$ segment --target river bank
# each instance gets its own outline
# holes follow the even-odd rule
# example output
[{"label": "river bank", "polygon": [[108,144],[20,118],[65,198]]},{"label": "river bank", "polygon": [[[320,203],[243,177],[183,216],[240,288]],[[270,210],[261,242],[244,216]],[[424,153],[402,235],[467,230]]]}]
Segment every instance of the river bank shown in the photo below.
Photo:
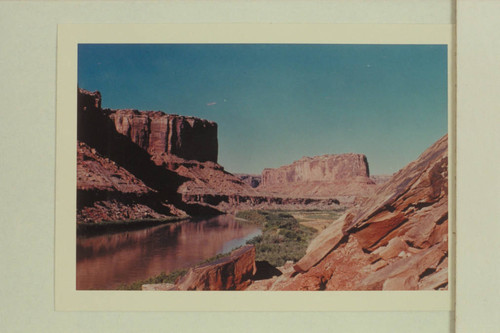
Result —
[{"label": "river bank", "polygon": [[[263,276],[272,277],[272,272],[280,274],[278,268],[289,262],[295,262],[304,256],[308,245],[318,232],[342,214],[342,210],[294,210],[290,211],[274,210],[251,210],[238,212],[234,219],[244,225],[258,225],[262,230],[261,234],[247,241],[246,244],[255,245],[255,262],[257,270],[254,278],[259,280]],[[173,284],[184,276],[188,271],[200,266],[209,264],[230,255],[230,251],[215,256],[186,268],[169,273],[162,272],[155,276],[120,285],[118,289],[123,290],[141,290],[141,285],[168,284]]]},{"label": "river bank", "polygon": [[181,222],[189,219],[189,216],[178,217],[176,216],[159,219],[137,219],[129,220],[107,221],[95,223],[77,223],[77,236],[85,237],[117,232],[137,230],[165,224]]},{"label": "river bank", "polygon": [[168,273],[181,269],[186,269],[218,254],[228,252],[237,247],[245,245],[247,241],[261,234],[261,228],[254,224],[245,224],[237,222],[233,216],[222,215],[203,219],[191,219],[170,223],[166,223],[136,230],[117,231],[89,236],[77,236],[77,290],[111,290],[116,289],[122,284],[126,284],[156,276],[163,272]]}]

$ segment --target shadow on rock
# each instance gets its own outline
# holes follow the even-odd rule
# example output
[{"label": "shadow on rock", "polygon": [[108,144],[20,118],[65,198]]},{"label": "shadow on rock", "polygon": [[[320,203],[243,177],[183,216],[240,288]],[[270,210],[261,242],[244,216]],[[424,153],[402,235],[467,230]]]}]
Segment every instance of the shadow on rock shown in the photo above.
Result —
[{"label": "shadow on rock", "polygon": [[276,268],[266,261],[256,261],[256,273],[252,279],[255,280],[262,280],[271,278],[274,276],[278,276],[282,275],[282,272]]}]

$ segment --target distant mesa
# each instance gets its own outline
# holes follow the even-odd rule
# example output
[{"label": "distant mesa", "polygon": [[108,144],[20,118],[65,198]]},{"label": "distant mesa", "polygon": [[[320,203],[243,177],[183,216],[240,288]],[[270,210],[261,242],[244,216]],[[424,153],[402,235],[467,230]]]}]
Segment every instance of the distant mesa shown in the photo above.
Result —
[{"label": "distant mesa", "polygon": [[370,178],[368,161],[365,155],[361,154],[347,153],[348,154],[326,155],[311,157],[305,157],[288,165],[273,169],[264,169],[262,173],[262,182],[258,189],[261,191],[291,195],[302,195],[312,197],[322,197],[343,196],[352,198],[357,197],[364,197],[370,194],[376,186],[375,182]]},{"label": "distant mesa", "polygon": [[362,154],[358,154],[348,153],[349,154],[326,155],[311,157],[305,157],[288,165],[283,166],[276,169],[264,169],[262,176],[262,185],[266,186],[284,183],[297,183],[305,181],[330,181],[357,180],[361,178],[368,181],[369,175],[369,168],[366,156]]}]

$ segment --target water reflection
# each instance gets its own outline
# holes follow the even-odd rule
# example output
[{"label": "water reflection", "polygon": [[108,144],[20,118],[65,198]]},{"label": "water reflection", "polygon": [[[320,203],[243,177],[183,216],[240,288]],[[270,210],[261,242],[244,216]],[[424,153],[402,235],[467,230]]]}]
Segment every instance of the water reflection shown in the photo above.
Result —
[{"label": "water reflection", "polygon": [[224,215],[204,220],[190,221],[153,227],[141,230],[77,239],[77,289],[81,290],[96,289],[113,289],[124,283],[128,283],[153,276],[163,272],[167,273],[179,269],[191,266],[217,254],[227,252],[243,244],[248,240],[260,234],[260,229],[254,225],[237,223],[232,216]]}]

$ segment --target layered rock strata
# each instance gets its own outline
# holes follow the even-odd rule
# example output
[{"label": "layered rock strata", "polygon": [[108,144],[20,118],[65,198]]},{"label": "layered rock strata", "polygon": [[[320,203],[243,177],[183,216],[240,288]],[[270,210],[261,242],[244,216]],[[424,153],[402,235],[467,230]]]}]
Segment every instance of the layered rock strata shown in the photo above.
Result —
[{"label": "layered rock strata", "polygon": [[170,215],[183,215],[183,213],[157,196],[159,192],[149,187],[142,181],[128,171],[111,160],[103,156],[83,142],[78,142],[77,150],[77,222],[95,222],[126,219],[163,218]]},{"label": "layered rock strata", "polygon": [[283,166],[275,169],[264,169],[262,173],[262,182],[258,189],[262,192],[272,193],[281,195],[315,197],[335,197],[346,203],[352,203],[356,198],[369,196],[375,187],[375,182],[370,179],[368,162],[365,155],[349,153],[350,154],[329,155],[325,155],[313,157],[305,157],[288,165]]},{"label": "layered rock strata", "polygon": [[167,114],[160,111],[142,111],[126,109],[124,110],[104,110],[113,121],[117,132],[125,136],[152,155],[161,154],[174,155],[187,160],[194,160],[202,162],[208,161],[217,162],[218,149],[217,132],[217,123],[197,118]]},{"label": "layered rock strata", "polygon": [[280,167],[276,169],[265,169],[262,173],[262,186],[268,186],[285,183],[295,183],[303,181],[329,181],[354,180],[359,177],[363,179],[369,178],[369,169],[367,159],[364,154],[350,154],[326,155],[311,157],[305,157],[288,165]]},{"label": "layered rock strata", "polygon": [[[80,89],[78,95],[78,108],[77,137],[78,141],[77,178],[77,222],[92,222],[149,218],[160,218],[171,215],[180,216],[191,214],[213,214],[221,212],[210,207],[193,203],[189,204],[182,201],[182,196],[177,191],[180,185],[190,180],[154,161],[151,154],[129,137],[118,132],[110,110],[102,110],[101,105],[101,96],[99,92],[90,92]],[[175,141],[176,149],[170,150],[189,156],[193,141],[182,126],[178,126],[181,137],[189,141],[184,146],[179,140]],[[164,152],[159,154],[185,161],[181,158]],[[205,156],[216,159],[216,149]],[[137,133],[131,129],[127,133]],[[136,140],[141,135],[135,135]]]},{"label": "layered rock strata", "polygon": [[280,283],[270,282],[265,288],[275,290],[393,290],[446,289],[448,285],[448,181],[447,134],[430,147],[416,160],[392,176],[390,180],[377,188],[376,192],[358,206],[352,209],[322,232],[311,242],[304,257],[294,265],[294,273],[287,277],[280,277]]}]

